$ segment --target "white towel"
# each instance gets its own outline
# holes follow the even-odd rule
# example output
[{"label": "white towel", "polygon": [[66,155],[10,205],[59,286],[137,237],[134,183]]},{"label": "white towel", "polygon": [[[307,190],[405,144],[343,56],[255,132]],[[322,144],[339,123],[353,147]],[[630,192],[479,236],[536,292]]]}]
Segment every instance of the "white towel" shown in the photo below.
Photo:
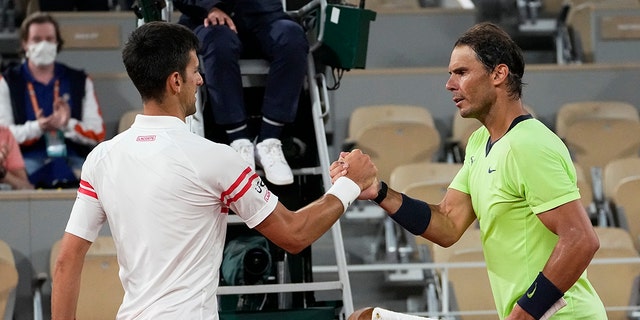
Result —
[{"label": "white towel", "polygon": [[435,319],[422,317],[404,314],[391,311],[377,307],[373,311],[372,316],[372,320],[437,320]]}]

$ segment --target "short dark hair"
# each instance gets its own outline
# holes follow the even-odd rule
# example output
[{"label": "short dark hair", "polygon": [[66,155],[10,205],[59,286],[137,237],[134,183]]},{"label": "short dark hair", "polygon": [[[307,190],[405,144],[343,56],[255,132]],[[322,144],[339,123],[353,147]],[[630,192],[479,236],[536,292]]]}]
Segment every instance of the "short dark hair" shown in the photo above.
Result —
[{"label": "short dark hair", "polygon": [[190,52],[198,50],[199,40],[191,30],[181,25],[162,21],[152,21],[144,24],[133,31],[130,35],[122,53],[122,59],[128,74],[144,101],[151,100],[162,101],[164,94],[166,78],[173,72],[178,72],[184,79],[186,75],[186,68],[190,60]]},{"label": "short dark hair", "polygon": [[522,80],[524,73],[525,63],[521,49],[503,29],[493,23],[487,22],[483,22],[472,27],[468,30],[455,42],[454,47],[465,45],[470,47],[476,54],[478,59],[485,67],[488,72],[492,72],[498,64],[505,64],[509,69],[509,74],[507,80],[508,89],[511,96],[517,98],[521,98],[523,84]]},{"label": "short dark hair", "polygon": [[[25,18],[21,24],[20,31],[20,37],[23,42],[27,42],[29,37],[29,29],[32,24],[38,24],[51,23],[54,27],[57,40],[57,51],[60,52],[62,48],[64,41],[61,36],[60,29],[58,22],[49,14],[44,12],[34,12]],[[20,54],[24,54],[24,49],[21,48]]]}]

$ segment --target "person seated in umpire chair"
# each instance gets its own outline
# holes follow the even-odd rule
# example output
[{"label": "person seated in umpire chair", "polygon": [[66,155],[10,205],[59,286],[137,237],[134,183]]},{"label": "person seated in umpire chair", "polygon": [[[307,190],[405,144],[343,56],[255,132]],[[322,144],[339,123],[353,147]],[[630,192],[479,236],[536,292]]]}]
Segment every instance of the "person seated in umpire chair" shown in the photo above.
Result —
[{"label": "person seated in umpire chair", "polygon": [[[266,179],[275,185],[288,185],[293,183],[293,174],[282,150],[281,138],[284,126],[295,121],[301,91],[306,73],[309,46],[303,27],[287,15],[283,8],[281,0],[252,0],[236,1],[214,0],[174,0],[174,7],[183,13],[179,22],[193,30],[201,42],[200,54],[203,64],[205,84],[215,123],[223,128],[230,144],[253,169],[257,163],[264,170]],[[268,60],[270,64],[262,105],[260,109],[261,117],[259,128],[252,130],[249,125],[249,111],[245,103],[239,62],[239,58],[260,58]]]}]

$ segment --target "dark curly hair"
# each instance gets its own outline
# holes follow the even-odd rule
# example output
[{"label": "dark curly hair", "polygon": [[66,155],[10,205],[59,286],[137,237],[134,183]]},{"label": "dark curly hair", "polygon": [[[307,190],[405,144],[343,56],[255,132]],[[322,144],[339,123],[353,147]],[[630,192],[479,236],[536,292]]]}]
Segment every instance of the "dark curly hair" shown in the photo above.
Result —
[{"label": "dark curly hair", "polygon": [[487,72],[492,72],[497,65],[504,64],[509,68],[509,74],[507,80],[509,95],[514,98],[520,98],[522,94],[522,90],[523,84],[522,80],[524,73],[525,64],[521,48],[517,45],[505,31],[493,23],[486,22],[475,25],[468,30],[455,42],[454,47],[465,45],[470,47],[476,54],[480,62],[484,65]]}]

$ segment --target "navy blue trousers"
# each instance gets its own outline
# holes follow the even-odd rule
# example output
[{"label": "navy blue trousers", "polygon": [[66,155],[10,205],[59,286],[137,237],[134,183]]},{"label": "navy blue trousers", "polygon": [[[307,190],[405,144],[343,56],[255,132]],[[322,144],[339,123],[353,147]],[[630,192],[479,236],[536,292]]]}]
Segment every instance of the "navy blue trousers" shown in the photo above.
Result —
[{"label": "navy blue trousers", "polygon": [[270,65],[261,112],[263,116],[280,123],[292,123],[295,119],[299,98],[302,88],[307,66],[308,43],[303,29],[297,22],[286,19],[279,19],[264,25],[252,32],[245,31],[236,23],[238,34],[234,33],[228,26],[198,26],[194,31],[201,43],[200,55],[202,60],[205,83],[216,124],[223,125],[239,123],[247,120],[247,109],[244,103],[242,81],[238,60],[242,58],[261,58],[269,61]]}]

